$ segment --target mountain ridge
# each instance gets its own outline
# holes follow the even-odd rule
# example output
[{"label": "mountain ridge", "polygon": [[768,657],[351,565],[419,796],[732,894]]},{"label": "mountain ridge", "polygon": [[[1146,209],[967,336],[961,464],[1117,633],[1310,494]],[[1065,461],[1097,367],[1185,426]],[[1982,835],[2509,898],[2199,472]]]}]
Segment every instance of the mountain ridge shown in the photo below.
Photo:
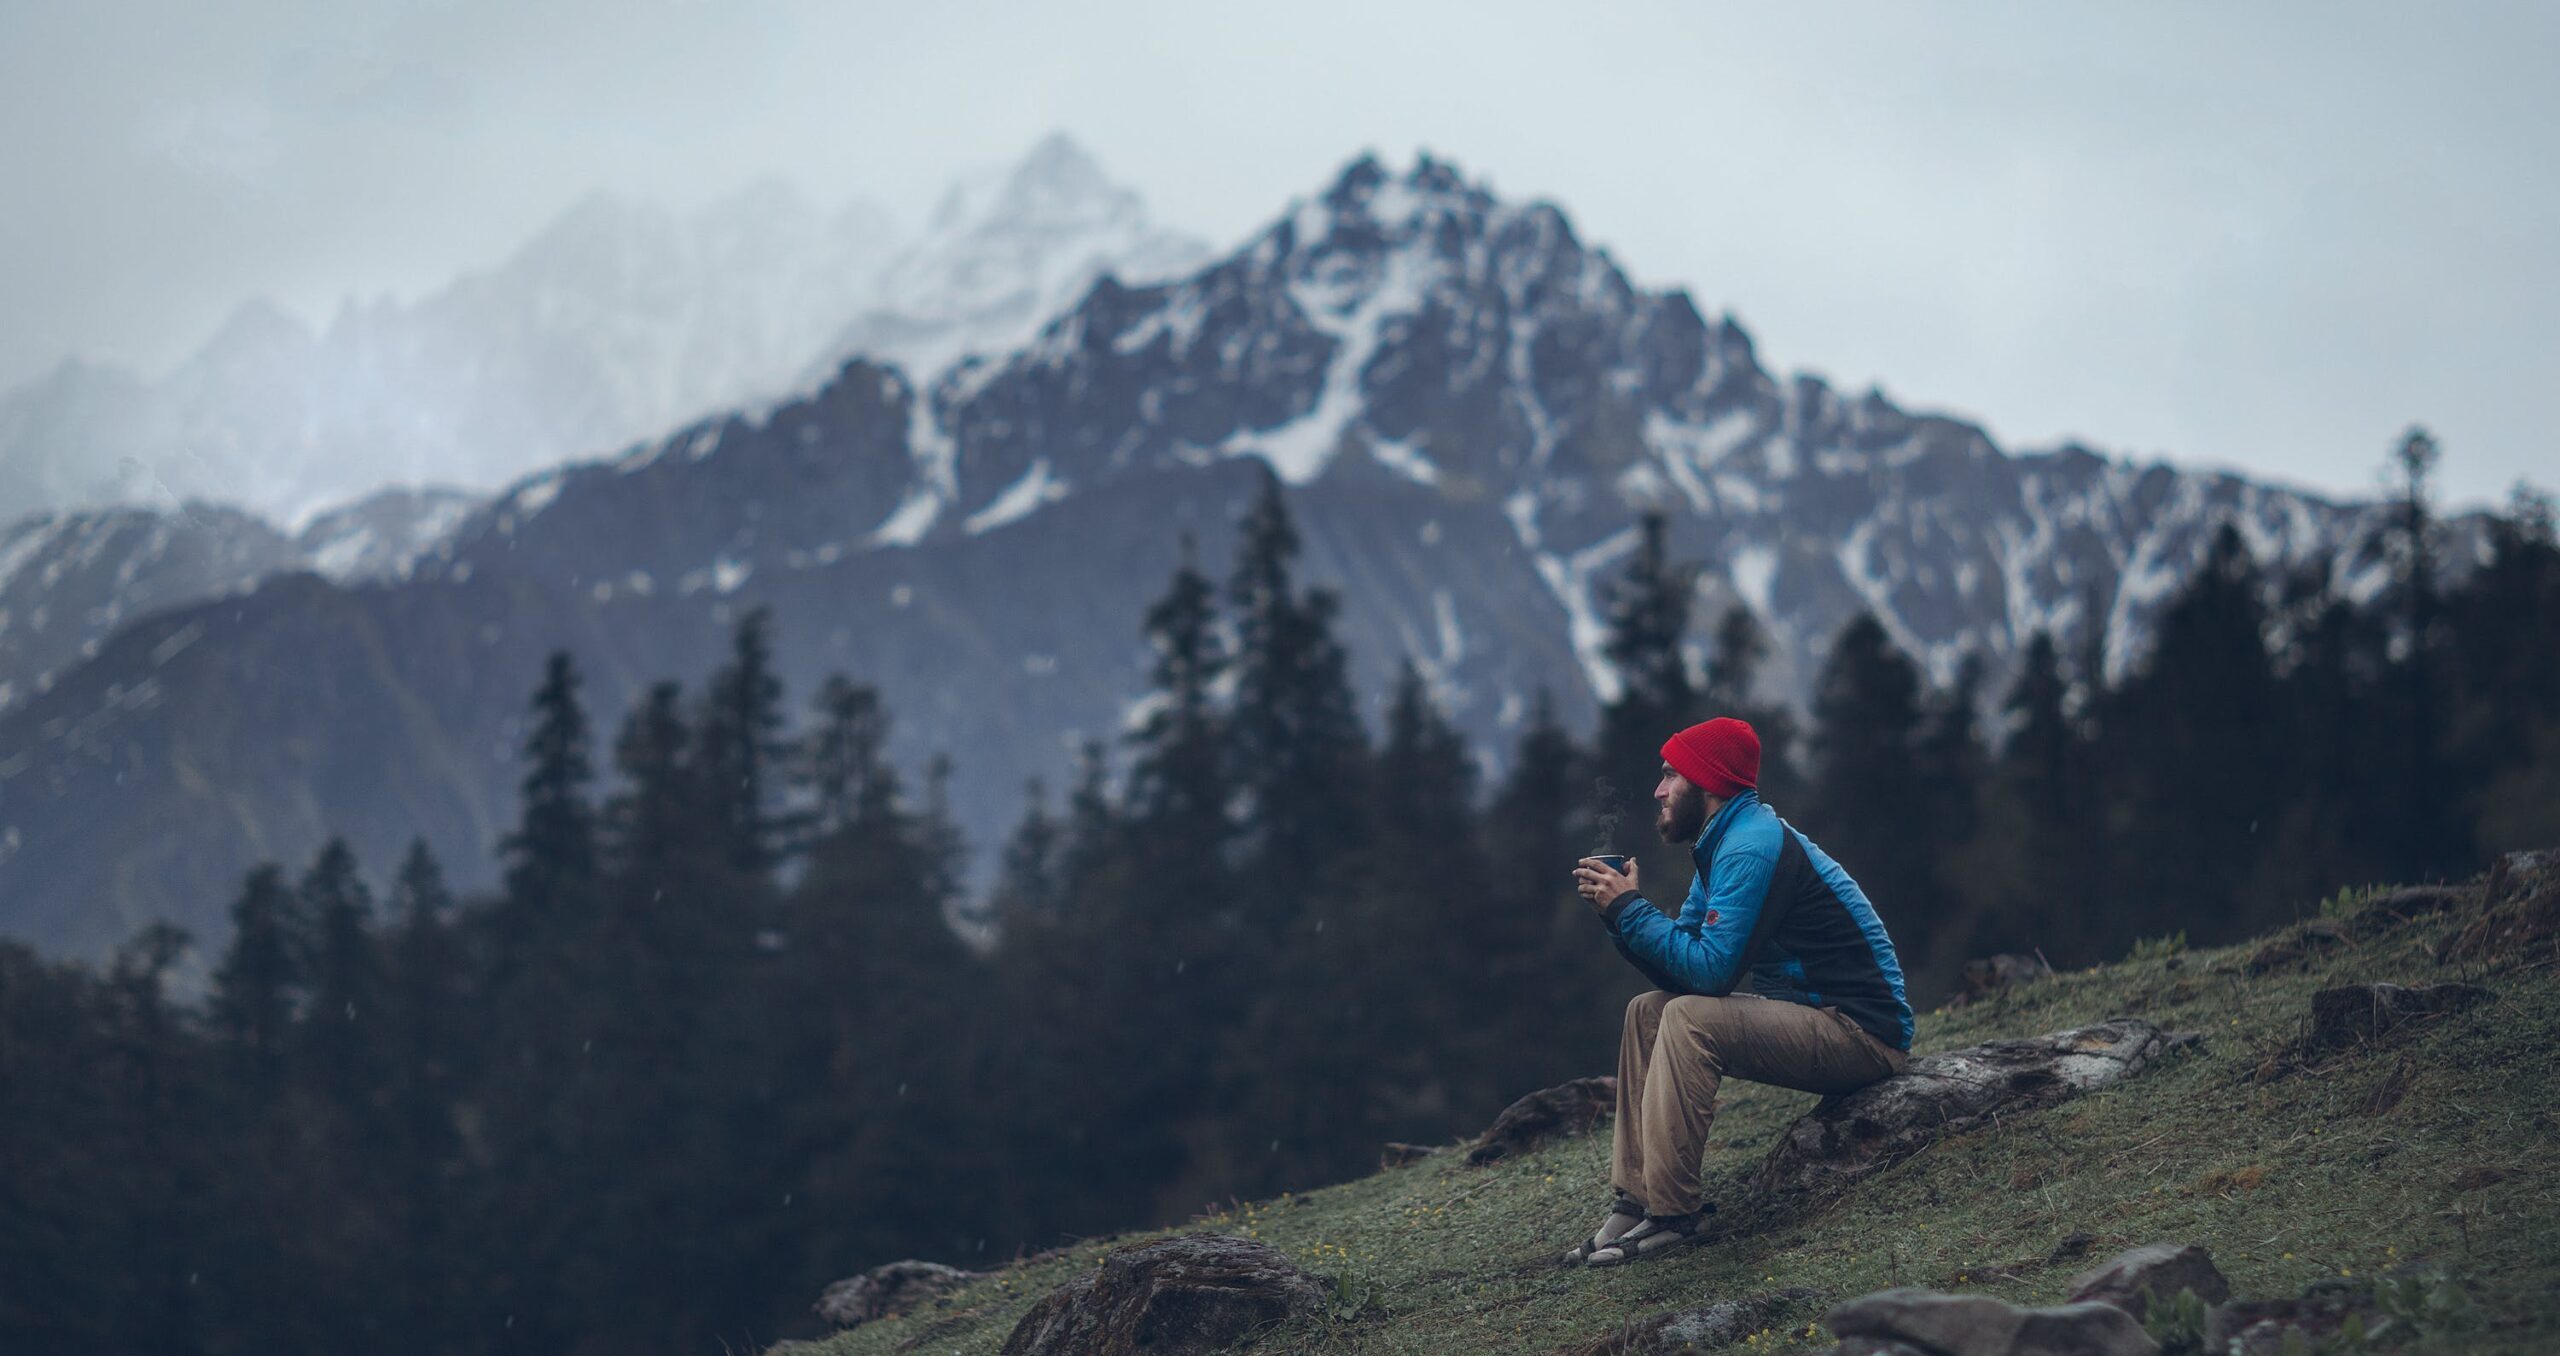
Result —
[{"label": "mountain ridge", "polygon": [[[1685,291],[1644,292],[1553,203],[1510,203],[1427,156],[1399,175],[1364,157],[1230,252],[1179,278],[1133,285],[1105,271],[1023,345],[921,377],[858,358],[810,393],[697,419],[611,456],[530,474],[471,510],[398,578],[349,583],[282,575],[238,597],[146,618],[0,724],[1,896],[26,901],[0,927],[91,950],[162,913],[218,935],[220,898],[253,856],[296,858],[343,830],[366,862],[385,863],[423,834],[466,889],[486,884],[492,831],[511,802],[520,705],[551,648],[577,653],[599,730],[653,679],[697,680],[745,608],[775,609],[779,671],[793,694],[840,670],[881,687],[902,764],[946,753],[982,851],[1021,802],[1026,777],[1065,785],[1081,738],[1117,736],[1147,685],[1137,622],[1190,530],[1213,571],[1268,467],[1282,482],[1306,544],[1302,578],[1337,590],[1356,691],[1374,717],[1401,658],[1415,659],[1466,739],[1498,764],[1540,689],[1579,727],[1615,689],[1603,647],[1606,585],[1633,550],[1639,514],[1664,509],[1672,558],[1699,562],[1696,616],[1749,605],[1776,642],[1762,690],[1799,705],[1832,634],[1867,610],[1943,684],[1971,653],[1998,679],[2035,630],[2120,666],[2221,522],[2234,520],[2268,566],[2327,570],[2349,590],[2378,587],[2381,566],[2361,551],[2380,510],[2074,449],[2012,457],[1973,424],[1767,372],[1730,314],[1709,322]],[[165,829],[145,849],[121,825],[133,814]]]},{"label": "mountain ridge", "polygon": [[[1201,246],[1149,223],[1143,203],[1064,137],[1050,137],[997,180],[1044,176],[1068,197],[1041,203],[1051,235],[1019,238],[1011,255],[958,260],[941,255],[1002,233],[1028,200],[1001,198],[977,206],[1000,217],[946,222],[938,235],[911,239],[880,205],[860,196],[829,212],[769,176],[686,214],[600,190],[579,198],[507,256],[409,302],[349,298],[317,329],[263,298],[244,300],[188,358],[158,377],[73,358],[0,395],[0,522],[43,510],[219,498],[299,529],[313,513],[392,485],[453,484],[484,490],[570,457],[595,455],[704,412],[787,395],[818,360],[841,363],[848,340],[963,350],[1006,342],[1020,318],[993,299],[939,297],[933,287],[979,276],[992,288],[1009,268],[1050,289],[1098,268],[1177,268]],[[1089,217],[1098,228],[1084,237],[1064,229]],[[867,315],[871,331],[844,328]]]}]

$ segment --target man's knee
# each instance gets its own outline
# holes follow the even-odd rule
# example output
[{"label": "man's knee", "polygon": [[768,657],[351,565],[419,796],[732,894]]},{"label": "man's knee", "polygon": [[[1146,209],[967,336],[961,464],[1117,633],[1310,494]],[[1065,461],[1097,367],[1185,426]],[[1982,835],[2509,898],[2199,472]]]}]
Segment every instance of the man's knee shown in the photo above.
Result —
[{"label": "man's knee", "polygon": [[1667,1006],[1675,1000],[1672,994],[1658,990],[1641,993],[1630,1000],[1626,1012],[1626,1022],[1629,1029],[1642,1029],[1657,1025]]},{"label": "man's knee", "polygon": [[1683,995],[1672,999],[1664,1006],[1661,1017],[1662,1028],[1666,1031],[1677,1031],[1711,1054],[1716,1050],[1720,1030],[1727,1019],[1728,1006],[1733,999],[1701,995]]}]

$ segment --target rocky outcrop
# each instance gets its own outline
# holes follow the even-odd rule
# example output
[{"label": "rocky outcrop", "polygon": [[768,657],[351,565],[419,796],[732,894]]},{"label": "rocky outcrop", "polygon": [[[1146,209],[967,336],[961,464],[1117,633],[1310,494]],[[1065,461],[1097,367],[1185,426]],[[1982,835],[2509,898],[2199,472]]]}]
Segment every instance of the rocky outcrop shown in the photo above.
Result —
[{"label": "rocky outcrop", "polygon": [[2490,990],[2471,984],[2442,984],[2413,988],[2390,984],[2365,984],[2334,987],[2316,992],[2312,998],[2310,1028],[2303,1040],[2303,1054],[2310,1056],[2385,1039],[2417,1020],[2459,1011],[2495,998]]},{"label": "rocky outcrop", "polygon": [[2130,1314],[2114,1305],[2094,1301],[2027,1309],[1981,1295],[1954,1295],[1913,1288],[1899,1288],[1873,1293],[1832,1308],[1822,1321],[1842,1341],[1838,1351],[1875,1353],[1913,1351],[1931,1356],[2158,1356],[2159,1349]]},{"label": "rocky outcrop", "polygon": [[1096,1272],[1051,1291],[1021,1320],[1001,1349],[1003,1356],[1183,1356],[1225,1351],[1258,1329],[1318,1314],[1330,1293],[1325,1283],[1288,1262],[1279,1252],[1257,1241],[1203,1233],[1120,1248],[1106,1255]]},{"label": "rocky outcrop", "polygon": [[1784,1131],[1755,1176],[1755,1189],[1768,1195],[1829,1196],[1912,1155],[1937,1140],[2118,1082],[2152,1066],[2165,1055],[2201,1043],[2197,1034],[2167,1032],[2139,1018],[2121,1017],[2094,1025],[2025,1039],[1999,1041],[1912,1059],[1904,1073],[1843,1096],[1827,1098]]},{"label": "rocky outcrop", "polygon": [[[2043,1308],[2021,1308],[1987,1296],[1902,1288],[1875,1292],[1836,1306],[1822,1320],[1839,1341],[1828,1356],[2160,1356],[2160,1340],[2180,1343],[2178,1350],[2260,1356],[2329,1343],[2353,1320],[2370,1337],[2390,1336],[2394,1321],[2377,1305],[2369,1285],[2333,1279],[2316,1282],[2298,1299],[2232,1300],[2228,1283],[2202,1248],[2164,1242],[2128,1251],[2075,1279],[2071,1303]],[[2168,1325],[2181,1336],[2153,1339],[2142,1322],[2151,1301],[2164,1302],[2189,1291],[2205,1306]]]},{"label": "rocky outcrop", "polygon": [[2291,1334],[2300,1333],[2294,1348],[2324,1349],[2353,1316],[2369,1338],[2390,1338],[2393,1321],[2374,1304],[2369,1289],[2334,1279],[2314,1284],[2299,1298],[2234,1301],[2215,1306],[2207,1315],[2203,1339],[2203,1351],[2241,1356],[2276,1356],[2285,1351]]},{"label": "rocky outcrop", "polygon": [[2137,1320],[2145,1319],[2152,1300],[2171,1301],[2183,1291],[2192,1291],[2205,1305],[2219,1304],[2231,1298],[2230,1285],[2203,1248],[2192,1245],[2164,1242],[2131,1250],[2074,1279],[2070,1298],[2071,1302],[2101,1302],[2124,1309]]},{"label": "rocky outcrop", "polygon": [[2493,865],[2483,888],[2488,906],[2443,941],[2436,953],[2439,962],[2482,965],[2494,968],[2525,964],[2560,956],[2560,848],[2506,854]]},{"label": "rocky outcrop", "polygon": [[1721,1301],[1698,1308],[1657,1315],[1636,1322],[1596,1342],[1573,1350],[1570,1356],[1683,1356],[1735,1346],[1751,1335],[1776,1324],[1790,1312],[1814,1300],[1814,1290],[1791,1288],[1764,1295]]},{"label": "rocky outcrop", "polygon": [[901,1315],[940,1294],[975,1279],[980,1274],[926,1261],[904,1260],[877,1266],[860,1275],[830,1284],[813,1307],[818,1316],[838,1328],[848,1328],[874,1320]]},{"label": "rocky outcrop", "polygon": [[1524,1153],[1554,1139],[1585,1133],[1614,1114],[1618,1081],[1613,1076],[1580,1078],[1524,1096],[1500,1112],[1492,1124],[1468,1146],[1467,1163],[1479,1166]]}]

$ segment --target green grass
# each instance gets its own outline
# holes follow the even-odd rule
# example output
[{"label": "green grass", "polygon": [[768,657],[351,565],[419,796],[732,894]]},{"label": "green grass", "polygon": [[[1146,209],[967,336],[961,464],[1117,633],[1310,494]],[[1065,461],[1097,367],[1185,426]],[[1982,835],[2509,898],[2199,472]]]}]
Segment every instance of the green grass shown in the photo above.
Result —
[{"label": "green grass", "polygon": [[[1445,1156],[1162,1230],[1087,1241],[1010,1267],[910,1316],[859,1327],[825,1343],[825,1355],[994,1353],[1035,1299],[1125,1243],[1174,1232],[1215,1231],[1261,1238],[1316,1273],[1347,1278],[1358,1313],[1263,1336],[1257,1352],[1453,1355],[1570,1349],[1650,1314],[1803,1286],[1817,1295],[1737,1351],[1820,1351],[1831,1341],[1810,1326],[1831,1303],[1894,1284],[1980,1292],[2018,1303],[2059,1302],[2077,1271],[2123,1248],[2166,1239],[2206,1245],[2241,1297],[2293,1296],[2321,1277],[2368,1276],[2419,1263],[2449,1269],[2476,1304],[2476,1325],[2396,1348],[2419,1351],[2560,1350],[2560,997],[2551,964],[2484,972],[2436,965],[2428,949],[2455,921],[2435,918],[2259,979],[2241,973],[2251,946],[2177,953],[2155,945],[2123,964],[2069,974],[1963,1009],[1922,1014],[1916,1048],[1923,1053],[2131,1014],[2206,1035],[2208,1045],[2111,1089],[1937,1144],[1816,1212],[1743,1237],[1620,1270],[1563,1270],[1551,1261],[1594,1224],[1608,1196],[1605,1132],[1484,1170]],[[2431,983],[2459,979],[2489,984],[2497,1002],[2428,1024],[2417,1036],[2262,1085],[2251,1074],[2301,1030],[2313,989],[2345,982]],[[1705,1164],[1711,1192],[1731,1200],[1781,1127],[1815,1098],[1731,1081]],[[2073,1233],[2092,1236],[2084,1257],[2048,1260]],[[2372,1110],[2389,1082],[2404,1088],[2388,1110]]]}]

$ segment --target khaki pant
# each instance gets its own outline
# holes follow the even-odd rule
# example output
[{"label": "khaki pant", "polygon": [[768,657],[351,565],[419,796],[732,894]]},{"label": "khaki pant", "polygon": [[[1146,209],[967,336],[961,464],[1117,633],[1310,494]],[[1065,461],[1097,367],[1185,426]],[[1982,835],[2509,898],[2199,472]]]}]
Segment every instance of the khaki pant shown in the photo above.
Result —
[{"label": "khaki pant", "polygon": [[1850,1091],[1903,1071],[1907,1056],[1867,1033],[1838,1010],[1749,995],[1712,997],[1651,991],[1638,996],[1628,1005],[1620,1050],[1612,1183],[1656,1214],[1682,1214],[1701,1209],[1700,1165],[1719,1086],[1724,1075],[1805,1091],[1832,1094]]}]

